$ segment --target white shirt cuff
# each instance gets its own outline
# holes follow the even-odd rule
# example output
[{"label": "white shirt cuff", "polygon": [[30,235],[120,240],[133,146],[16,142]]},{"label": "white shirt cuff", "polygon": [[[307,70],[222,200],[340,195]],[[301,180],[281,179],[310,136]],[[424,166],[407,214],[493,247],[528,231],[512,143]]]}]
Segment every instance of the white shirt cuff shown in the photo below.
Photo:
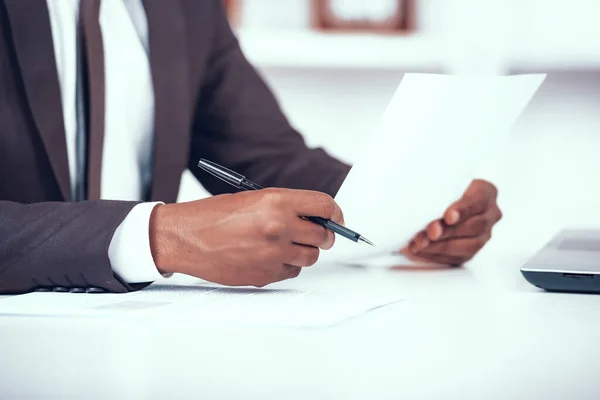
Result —
[{"label": "white shirt cuff", "polygon": [[108,254],[112,269],[125,283],[134,283],[151,282],[163,278],[173,275],[169,274],[164,275],[160,274],[154,262],[151,252],[149,234],[149,224],[152,211],[155,206],[164,203],[156,202],[150,203],[142,203],[135,206],[116,229],[108,249]]}]

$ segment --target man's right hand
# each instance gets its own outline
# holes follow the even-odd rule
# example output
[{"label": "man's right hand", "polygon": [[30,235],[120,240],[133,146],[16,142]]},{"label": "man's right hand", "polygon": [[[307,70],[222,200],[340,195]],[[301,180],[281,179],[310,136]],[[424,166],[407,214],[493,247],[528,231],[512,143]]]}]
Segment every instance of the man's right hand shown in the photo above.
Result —
[{"label": "man's right hand", "polygon": [[343,224],[343,216],[339,207],[331,197],[323,193],[311,191],[284,189],[264,189],[264,190],[214,196],[206,199],[190,202],[155,206],[150,221],[150,246],[155,263],[161,273],[182,273],[227,286],[261,286],[298,276],[302,267],[314,265],[318,258],[320,249],[330,249],[334,243],[334,233],[300,217],[305,216],[319,216]]}]

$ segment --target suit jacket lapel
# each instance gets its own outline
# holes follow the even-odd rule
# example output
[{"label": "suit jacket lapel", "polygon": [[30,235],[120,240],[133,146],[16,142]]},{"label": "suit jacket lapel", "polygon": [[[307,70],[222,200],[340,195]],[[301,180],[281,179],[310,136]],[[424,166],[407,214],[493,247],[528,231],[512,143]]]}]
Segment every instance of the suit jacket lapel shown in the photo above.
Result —
[{"label": "suit jacket lapel", "polygon": [[53,44],[49,15],[45,0],[4,0],[11,23],[12,34],[26,94],[34,121],[44,145],[64,200],[71,200],[70,181],[61,96]]},{"label": "suit jacket lapel", "polygon": [[150,59],[155,97],[155,128],[153,162],[153,180],[150,199],[174,203],[177,198],[181,175],[187,164],[189,153],[189,137],[191,112],[190,87],[187,66],[186,36],[183,11],[179,0],[145,0],[144,3],[148,20]]}]

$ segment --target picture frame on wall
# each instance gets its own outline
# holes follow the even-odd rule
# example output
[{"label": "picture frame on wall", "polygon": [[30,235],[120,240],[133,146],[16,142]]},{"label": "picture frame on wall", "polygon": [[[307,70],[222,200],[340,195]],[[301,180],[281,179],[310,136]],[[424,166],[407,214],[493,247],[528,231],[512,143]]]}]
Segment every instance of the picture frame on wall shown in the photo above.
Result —
[{"label": "picture frame on wall", "polygon": [[416,28],[416,0],[312,0],[313,27],[320,30],[343,31],[365,31],[385,33],[412,33]]}]

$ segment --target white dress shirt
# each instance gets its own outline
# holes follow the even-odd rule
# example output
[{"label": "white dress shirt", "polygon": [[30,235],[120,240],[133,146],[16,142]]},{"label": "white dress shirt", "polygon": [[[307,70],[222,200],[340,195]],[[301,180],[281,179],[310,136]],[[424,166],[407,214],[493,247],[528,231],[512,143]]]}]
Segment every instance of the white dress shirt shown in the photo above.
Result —
[{"label": "white dress shirt", "polygon": [[[102,199],[141,201],[151,181],[151,160],[154,132],[154,96],[148,52],[148,31],[146,15],[141,0],[101,0],[100,21],[104,50],[105,88],[105,124],[101,187]],[[77,175],[76,152],[78,83],[77,78],[77,29],[80,0],[46,0],[49,11],[54,49],[61,92],[71,186],[74,191]],[[161,278],[151,255],[149,240],[149,221],[152,210],[158,203],[143,203],[134,207],[116,230],[109,247],[108,253],[112,268],[125,282],[132,283],[153,281]]]}]

